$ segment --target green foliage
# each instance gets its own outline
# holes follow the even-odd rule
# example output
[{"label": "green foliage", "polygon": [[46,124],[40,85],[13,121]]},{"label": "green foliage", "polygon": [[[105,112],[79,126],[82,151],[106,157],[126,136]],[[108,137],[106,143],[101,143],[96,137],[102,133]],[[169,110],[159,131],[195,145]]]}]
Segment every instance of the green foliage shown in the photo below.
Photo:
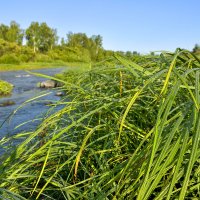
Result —
[{"label": "green foliage", "polygon": [[[75,33],[69,32],[66,39],[61,37],[60,45],[57,44],[58,38],[56,29],[49,27],[45,22],[41,23],[37,22],[32,22],[29,27],[25,30],[20,29],[20,25],[13,21],[12,21],[9,26],[2,24],[0,26],[0,56],[10,55],[11,54],[17,57],[21,63],[34,62],[41,62],[46,63],[55,61],[68,62],[94,62],[100,62],[104,60],[108,60],[114,55],[115,51],[107,50],[103,49],[103,40],[102,36],[98,35],[93,35],[89,37],[84,33]],[[126,52],[118,51],[117,53],[131,59],[136,56],[140,56],[136,51],[132,52],[128,51]],[[22,45],[23,38],[25,39],[26,45]],[[107,62],[108,66],[111,64]]]},{"label": "green foliage", "polygon": [[26,46],[21,46],[20,50],[21,51],[17,53],[19,57],[19,58],[22,62],[26,62],[33,61],[35,56],[35,54],[34,52],[30,47]]},{"label": "green foliage", "polygon": [[49,27],[46,23],[42,23],[40,24],[37,22],[32,22],[30,26],[26,29],[26,35],[27,45],[33,48],[34,52],[38,52],[36,51],[42,52],[46,52],[54,47],[57,41],[57,35],[56,30]]},{"label": "green foliage", "polygon": [[20,25],[15,22],[16,21],[11,21],[10,24],[10,26],[7,26],[3,24],[0,24],[0,39],[6,40],[6,41],[10,42],[14,42],[18,44],[18,45],[22,45],[22,41],[23,41],[24,34],[22,29],[20,29]]},{"label": "green foliage", "polygon": [[[26,46],[20,46],[15,43],[5,41],[5,40],[0,39],[0,60],[3,57],[7,58],[8,56],[8,60],[10,60],[9,57],[13,57],[11,59],[13,60],[19,60],[15,62],[2,62],[0,63],[5,63],[16,64],[20,62],[18,61],[27,62],[33,60],[33,59],[35,55],[33,51],[33,50]],[[13,58],[14,56],[14,59],[12,59]],[[4,61],[4,58],[3,59]]]},{"label": "green foliage", "polygon": [[195,47],[193,49],[193,53],[200,54],[200,46],[197,44],[195,44]]},{"label": "green foliage", "polygon": [[4,40],[0,39],[0,56],[7,54],[17,53],[20,52],[20,47],[15,43],[8,42]]},{"label": "green foliage", "polygon": [[102,37],[99,35],[94,35],[89,38],[85,33],[73,33],[71,32],[67,34],[67,41],[66,45],[69,47],[76,47],[84,49],[87,49],[90,54],[90,56],[91,60],[96,61],[98,58],[99,51],[103,50],[102,49]]},{"label": "green foliage", "polygon": [[[145,200],[150,199],[199,199],[200,153],[199,149],[200,129],[200,117],[199,113],[200,105],[200,62],[195,55],[183,50],[177,50],[175,54],[162,53],[159,57],[145,58],[148,64],[138,64],[117,54],[112,61],[116,66],[95,67],[90,70],[79,73],[71,72],[67,73],[61,78],[51,78],[64,84],[62,90],[66,92],[66,96],[57,103],[65,107],[50,116],[43,119],[42,124],[33,132],[22,133],[10,138],[2,138],[1,145],[24,140],[14,150],[7,147],[7,153],[1,156],[0,177],[0,187],[3,191],[1,195],[11,195],[19,198],[36,199],[129,199]],[[39,75],[48,78],[46,75]]]},{"label": "green foliage", "polygon": [[48,54],[53,60],[61,60],[67,62],[89,62],[91,61],[89,52],[88,51],[88,50],[81,47],[70,47],[65,46],[61,47],[54,48],[54,50],[49,51]]},{"label": "green foliage", "polygon": [[2,24],[0,24],[0,39],[7,40],[7,33],[9,29],[10,28],[6,25]]},{"label": "green foliage", "polygon": [[33,61],[38,62],[44,62],[48,63],[49,62],[53,62],[53,61],[48,55],[42,54],[36,54],[33,60]]},{"label": "green foliage", "polygon": [[13,88],[13,85],[5,81],[1,80],[0,81],[0,96],[5,95],[7,95],[11,93]]},{"label": "green foliage", "polygon": [[0,57],[0,63],[3,64],[20,64],[20,59],[14,54],[7,54]]}]

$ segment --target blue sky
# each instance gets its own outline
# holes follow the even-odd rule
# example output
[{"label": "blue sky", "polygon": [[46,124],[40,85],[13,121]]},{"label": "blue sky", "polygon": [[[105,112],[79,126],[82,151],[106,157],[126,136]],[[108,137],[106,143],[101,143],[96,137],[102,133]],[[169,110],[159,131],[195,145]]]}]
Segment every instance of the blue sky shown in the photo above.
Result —
[{"label": "blue sky", "polygon": [[11,20],[14,20],[20,24],[22,28],[27,28],[32,21],[45,22],[52,28],[56,28],[59,36],[64,38],[70,30],[74,33],[81,32],[86,33],[88,36],[100,34],[103,38],[103,45],[105,49],[128,51],[126,50],[137,51],[141,53],[148,53],[152,51],[166,50],[173,51],[178,47],[192,50],[195,44],[200,42],[200,0],[0,0],[0,23],[9,24]]}]

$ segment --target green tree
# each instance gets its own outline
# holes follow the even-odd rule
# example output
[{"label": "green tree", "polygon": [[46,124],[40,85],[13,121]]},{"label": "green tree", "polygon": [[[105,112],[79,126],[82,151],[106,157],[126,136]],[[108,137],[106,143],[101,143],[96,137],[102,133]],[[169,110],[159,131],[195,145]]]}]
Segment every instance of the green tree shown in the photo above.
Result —
[{"label": "green tree", "polygon": [[100,57],[98,54],[101,53],[100,50],[103,49],[102,44],[102,36],[98,35],[94,35],[89,39],[90,41],[90,45],[91,43],[89,50],[91,55],[91,59],[95,61]]},{"label": "green tree", "polygon": [[6,41],[13,42],[18,43],[16,44],[22,45],[24,35],[24,31],[21,29],[19,24],[14,21],[11,21],[9,26],[2,24],[0,26],[0,38]]},{"label": "green tree", "polygon": [[200,46],[197,44],[196,43],[192,51],[194,53],[200,53]]},{"label": "green tree", "polygon": [[49,27],[46,23],[41,23],[40,28],[40,42],[39,47],[40,51],[45,52],[49,50],[49,49],[53,50],[52,49],[56,44],[58,39],[57,34],[57,33],[56,29],[53,29]]},{"label": "green tree", "polygon": [[65,41],[65,40],[62,36],[61,40],[60,45],[63,46],[66,44]]},{"label": "green tree", "polygon": [[102,47],[102,37],[99,35],[93,35],[92,37],[88,37],[85,33],[75,33],[69,32],[67,35],[67,45],[70,47],[79,47],[87,49],[89,51],[91,59],[95,61],[97,60],[98,55],[99,51]]},{"label": "green tree", "polygon": [[42,52],[46,52],[51,49],[56,45],[58,39],[56,29],[53,29],[49,27],[46,23],[42,23],[40,24],[37,22],[32,22],[31,24],[26,31],[26,35],[27,45],[33,48],[34,52],[38,52],[36,51]]},{"label": "green tree", "polygon": [[27,45],[31,47],[33,47],[34,53],[37,51],[38,51],[39,45],[40,36],[38,35],[40,34],[39,31],[39,23],[37,22],[32,22],[30,26],[26,29],[26,35]]},{"label": "green tree", "polygon": [[69,32],[67,35],[67,45],[71,47],[79,47],[88,48],[89,44],[89,39],[85,33],[75,33]]},{"label": "green tree", "polygon": [[133,51],[132,54],[134,55],[138,55],[140,54],[136,51]]},{"label": "green tree", "polygon": [[11,42],[15,42],[20,45],[22,45],[24,35],[24,31],[21,29],[19,24],[14,21],[11,21],[10,26],[6,34],[7,41]]},{"label": "green tree", "polygon": [[7,33],[9,29],[9,26],[2,24],[0,24],[0,38],[7,41]]},{"label": "green tree", "polygon": [[125,56],[129,58],[133,57],[132,56],[132,52],[130,51],[126,51]]}]

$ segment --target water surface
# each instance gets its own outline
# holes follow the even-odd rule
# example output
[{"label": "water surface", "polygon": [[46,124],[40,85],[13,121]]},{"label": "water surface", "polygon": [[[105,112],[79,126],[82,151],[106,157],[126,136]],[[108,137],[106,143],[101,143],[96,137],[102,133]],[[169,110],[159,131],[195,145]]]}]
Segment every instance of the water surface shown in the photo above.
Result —
[{"label": "water surface", "polygon": [[[49,103],[56,102],[61,98],[55,95],[57,90],[53,89],[45,89],[37,87],[37,83],[46,80],[45,78],[36,76],[28,73],[25,71],[22,70],[18,71],[0,72],[0,79],[7,81],[11,83],[15,86],[11,96],[0,98],[0,104],[6,101],[12,101],[16,104],[4,107],[0,107],[0,138],[8,134],[11,135],[21,132],[27,131],[34,130],[49,109]],[[32,70],[34,72],[45,74],[51,76],[58,73],[62,71],[67,68],[52,68],[48,69]],[[48,92],[49,94],[31,102],[24,104],[27,100],[37,97],[43,94],[47,94]],[[29,123],[26,123],[18,127],[18,125],[23,123],[29,121]],[[39,119],[41,120],[35,120],[36,118]]]}]

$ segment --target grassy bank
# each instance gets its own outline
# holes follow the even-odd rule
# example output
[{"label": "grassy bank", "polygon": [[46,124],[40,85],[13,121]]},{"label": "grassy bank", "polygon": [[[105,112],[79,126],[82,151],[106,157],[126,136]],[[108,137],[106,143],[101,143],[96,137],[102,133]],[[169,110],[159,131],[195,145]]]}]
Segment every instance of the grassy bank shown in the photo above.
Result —
[{"label": "grassy bank", "polygon": [[6,82],[7,81],[0,80],[0,96],[7,95],[11,94],[13,87],[10,83]]},{"label": "grassy bank", "polygon": [[48,63],[44,62],[33,62],[21,64],[0,64],[0,71],[5,71],[22,70],[29,70],[38,69],[47,68],[64,67],[81,67],[86,68],[90,65],[89,63],[75,62],[69,63],[71,62],[65,62],[59,61],[61,62],[52,62]]},{"label": "grassy bank", "polygon": [[43,122],[34,132],[22,133],[10,139],[5,138],[0,141],[2,145],[8,144],[20,139],[25,140],[14,149],[7,148],[7,153],[1,156],[0,177],[0,194],[2,198],[21,199],[86,199],[114,199],[136,199],[140,200],[155,199],[200,199],[200,180],[200,150],[199,146],[200,132],[200,61],[190,52],[178,50],[175,54],[162,54],[158,57],[150,59],[145,63],[139,65],[115,54],[116,67],[109,66],[94,68],[83,73],[66,73],[62,80],[67,95],[57,103],[65,107],[43,120]]}]

